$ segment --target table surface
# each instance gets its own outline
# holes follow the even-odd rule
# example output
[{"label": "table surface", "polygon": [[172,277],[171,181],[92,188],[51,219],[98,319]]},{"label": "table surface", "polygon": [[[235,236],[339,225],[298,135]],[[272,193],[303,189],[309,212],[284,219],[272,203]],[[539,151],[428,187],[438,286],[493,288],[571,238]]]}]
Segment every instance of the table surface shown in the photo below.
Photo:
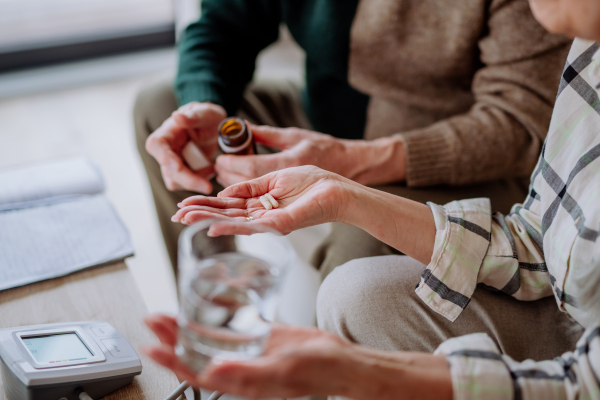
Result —
[{"label": "table surface", "polygon": [[[84,271],[65,277],[37,283],[0,292],[0,328],[50,323],[93,320],[103,320],[114,326],[135,348],[142,362],[144,372],[135,378],[133,383],[103,398],[107,400],[134,400],[141,399],[162,400],[180,384],[174,374],[154,363],[139,351],[141,346],[155,342],[156,339],[143,323],[142,319],[148,313],[130,273],[124,262],[113,265]],[[2,382],[0,380],[0,400],[6,400]]]}]

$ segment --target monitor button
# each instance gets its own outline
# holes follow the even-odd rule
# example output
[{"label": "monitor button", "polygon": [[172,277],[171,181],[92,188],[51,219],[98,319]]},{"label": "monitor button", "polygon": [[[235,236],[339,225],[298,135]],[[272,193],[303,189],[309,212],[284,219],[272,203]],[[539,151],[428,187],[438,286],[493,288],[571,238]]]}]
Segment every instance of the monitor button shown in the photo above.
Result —
[{"label": "monitor button", "polygon": [[135,352],[129,343],[123,338],[117,338],[113,339],[105,339],[101,340],[102,342],[107,348],[112,355],[117,358],[122,358],[135,356]]},{"label": "monitor button", "polygon": [[90,328],[93,333],[98,337],[100,338],[117,336],[117,332],[112,326],[105,324],[103,325],[99,325],[93,326]]}]

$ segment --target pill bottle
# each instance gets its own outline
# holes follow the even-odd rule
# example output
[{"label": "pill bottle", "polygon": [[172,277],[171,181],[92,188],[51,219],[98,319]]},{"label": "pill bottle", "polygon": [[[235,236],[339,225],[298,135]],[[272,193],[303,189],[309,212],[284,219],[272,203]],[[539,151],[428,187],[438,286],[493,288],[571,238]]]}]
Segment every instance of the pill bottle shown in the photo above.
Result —
[{"label": "pill bottle", "polygon": [[235,117],[224,119],[219,126],[218,133],[219,133],[218,142],[221,151],[226,154],[237,155],[243,155],[256,154],[256,148],[252,132],[243,119]]}]

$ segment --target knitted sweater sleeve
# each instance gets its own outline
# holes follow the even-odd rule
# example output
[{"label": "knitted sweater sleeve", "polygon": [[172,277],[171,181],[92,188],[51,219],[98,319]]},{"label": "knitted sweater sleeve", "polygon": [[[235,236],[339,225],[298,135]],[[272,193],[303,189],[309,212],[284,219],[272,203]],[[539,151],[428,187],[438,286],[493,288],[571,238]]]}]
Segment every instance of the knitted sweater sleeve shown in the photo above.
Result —
[{"label": "knitted sweater sleeve", "polygon": [[471,87],[476,101],[468,112],[454,116],[424,128],[397,134],[404,143],[407,157],[407,185],[416,187],[440,184],[463,185],[510,177],[526,177],[531,174],[548,129],[561,71],[567,56],[570,41],[565,38],[547,33],[533,18],[526,1],[494,0],[490,5],[486,33],[478,42],[480,62],[482,66],[476,73]]},{"label": "knitted sweater sleeve", "polygon": [[230,115],[235,114],[239,108],[245,88],[253,76],[257,54],[265,47],[277,40],[281,18],[280,2],[276,0],[202,0],[201,18],[186,29],[179,46],[180,55],[178,72],[175,84],[175,91],[180,105],[195,101],[209,101],[223,106]]}]

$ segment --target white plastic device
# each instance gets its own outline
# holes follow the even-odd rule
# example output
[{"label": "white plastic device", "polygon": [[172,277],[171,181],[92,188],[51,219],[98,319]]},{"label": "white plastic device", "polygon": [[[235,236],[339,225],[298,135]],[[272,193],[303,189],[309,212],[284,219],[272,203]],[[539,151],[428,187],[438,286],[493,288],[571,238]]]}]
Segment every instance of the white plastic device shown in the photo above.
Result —
[{"label": "white plastic device", "polygon": [[142,371],[141,361],[132,346],[116,329],[106,322],[98,321],[86,321],[17,327],[0,330],[0,365],[5,392],[9,400],[78,400],[80,392],[86,392],[95,400],[132,382],[135,375],[139,375]]}]

